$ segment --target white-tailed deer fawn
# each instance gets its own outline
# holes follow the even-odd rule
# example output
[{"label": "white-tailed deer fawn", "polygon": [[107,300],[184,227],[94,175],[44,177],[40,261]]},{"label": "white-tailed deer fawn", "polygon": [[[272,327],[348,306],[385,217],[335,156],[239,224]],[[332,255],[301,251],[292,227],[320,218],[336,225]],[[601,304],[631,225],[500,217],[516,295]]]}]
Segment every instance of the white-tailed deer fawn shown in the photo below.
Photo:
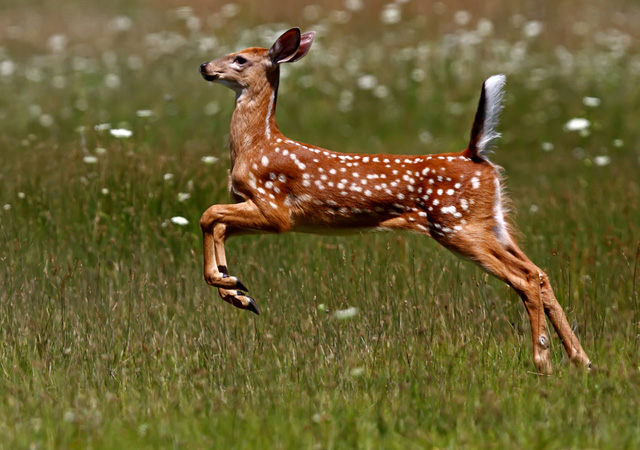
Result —
[{"label": "white-tailed deer fawn", "polygon": [[258,313],[257,305],[238,278],[229,275],[225,253],[225,240],[232,236],[250,233],[300,231],[317,233],[377,230],[408,230],[430,236],[451,251],[474,262],[513,288],[524,301],[532,329],[534,361],[539,371],[550,372],[549,338],[545,317],[546,313],[560,337],[571,361],[589,367],[589,361],[555,297],[546,274],[529,260],[514,241],[506,216],[500,172],[487,158],[488,149],[499,134],[494,130],[500,113],[505,79],[503,75],[492,76],[484,82],[468,148],[461,152],[431,155],[357,154],[338,153],[288,139],[278,129],[275,116],[280,64],[295,62],[308,54],[315,32],[303,34],[295,27],[281,35],[270,49],[249,48],[201,65],[200,72],[206,80],[222,84],[234,90],[236,97],[230,132],[230,151],[231,157],[230,188],[235,204],[213,205],[205,211],[200,221],[204,243],[204,276],[207,283],[218,288],[221,298],[237,307]]}]

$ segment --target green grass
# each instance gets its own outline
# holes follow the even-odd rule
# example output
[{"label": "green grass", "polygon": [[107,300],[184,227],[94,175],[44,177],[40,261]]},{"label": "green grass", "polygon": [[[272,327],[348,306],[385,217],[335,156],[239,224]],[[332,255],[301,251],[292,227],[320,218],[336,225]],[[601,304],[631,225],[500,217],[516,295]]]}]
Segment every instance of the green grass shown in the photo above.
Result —
[{"label": "green grass", "polygon": [[[172,9],[164,3],[48,1],[4,5],[0,31],[0,431],[0,448],[632,448],[640,447],[640,295],[640,158],[637,7],[631,0],[606,3],[590,0],[582,11],[569,11],[551,1],[483,9],[471,3],[469,23],[453,8],[430,2],[408,2],[399,24],[380,24],[381,1],[351,13],[346,24],[331,9],[346,9],[341,1],[311,10],[294,1],[272,8],[240,2],[238,11],[197,1],[193,11]],[[200,215],[210,204],[227,202],[227,136],[234,95],[224,87],[207,85],[197,73],[198,64],[244,46],[261,44],[290,25],[319,29],[317,41],[305,60],[284,69],[277,120],[287,136],[341,151],[423,153],[464,149],[483,78],[499,71],[508,75],[502,139],[492,160],[504,167],[524,251],[550,275],[556,294],[596,368],[589,374],[569,366],[558,339],[553,335],[554,375],[542,378],[533,372],[528,321],[521,301],[506,286],[418,235],[376,234],[345,238],[296,235],[241,237],[227,243],[230,270],[246,283],[262,309],[258,317],[223,303],[202,278]],[[574,116],[592,121],[588,136],[563,129]],[[106,123],[133,131],[133,137],[120,139],[94,126]],[[373,91],[358,88],[359,77],[374,74],[380,87]],[[542,34],[526,37],[527,24],[532,19],[543,23]],[[116,31],[113,18],[124,15],[134,20],[130,28]],[[355,318],[340,320],[333,313],[352,306],[359,310]],[[482,17],[493,23],[492,33],[476,33]],[[599,107],[584,106],[584,96],[601,98]],[[182,227],[169,222],[172,216],[184,216],[190,223]],[[209,154],[220,159],[210,166],[200,160]]]}]

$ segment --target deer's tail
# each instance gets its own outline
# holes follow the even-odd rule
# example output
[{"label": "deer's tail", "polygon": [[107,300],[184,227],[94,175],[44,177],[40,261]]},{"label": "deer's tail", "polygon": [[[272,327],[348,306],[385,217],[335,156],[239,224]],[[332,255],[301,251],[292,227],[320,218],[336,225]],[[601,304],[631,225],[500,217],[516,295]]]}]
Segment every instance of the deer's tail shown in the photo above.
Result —
[{"label": "deer's tail", "polygon": [[499,121],[499,116],[503,107],[502,102],[504,94],[504,87],[506,80],[506,76],[501,74],[492,76],[484,81],[478,107],[472,128],[470,140],[468,147],[465,151],[466,156],[475,161],[487,160],[490,152],[495,142],[501,135],[495,129]]}]

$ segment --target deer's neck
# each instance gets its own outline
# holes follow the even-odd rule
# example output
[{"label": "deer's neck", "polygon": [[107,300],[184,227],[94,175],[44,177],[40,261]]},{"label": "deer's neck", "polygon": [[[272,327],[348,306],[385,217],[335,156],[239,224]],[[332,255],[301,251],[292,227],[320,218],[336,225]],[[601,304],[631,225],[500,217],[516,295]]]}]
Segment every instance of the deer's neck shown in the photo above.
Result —
[{"label": "deer's neck", "polygon": [[251,150],[265,145],[280,133],[277,126],[275,115],[279,75],[278,68],[273,75],[237,93],[235,107],[232,118],[230,132],[230,141],[231,161],[233,165],[237,159],[251,152]]}]

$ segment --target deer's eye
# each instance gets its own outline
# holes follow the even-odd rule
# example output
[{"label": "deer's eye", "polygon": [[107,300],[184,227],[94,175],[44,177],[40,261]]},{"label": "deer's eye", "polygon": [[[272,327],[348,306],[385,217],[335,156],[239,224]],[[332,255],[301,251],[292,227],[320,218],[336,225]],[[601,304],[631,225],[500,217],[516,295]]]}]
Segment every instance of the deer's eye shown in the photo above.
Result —
[{"label": "deer's eye", "polygon": [[238,55],[238,56],[235,57],[233,61],[234,62],[240,65],[242,65],[246,63],[248,61],[243,57]]}]

